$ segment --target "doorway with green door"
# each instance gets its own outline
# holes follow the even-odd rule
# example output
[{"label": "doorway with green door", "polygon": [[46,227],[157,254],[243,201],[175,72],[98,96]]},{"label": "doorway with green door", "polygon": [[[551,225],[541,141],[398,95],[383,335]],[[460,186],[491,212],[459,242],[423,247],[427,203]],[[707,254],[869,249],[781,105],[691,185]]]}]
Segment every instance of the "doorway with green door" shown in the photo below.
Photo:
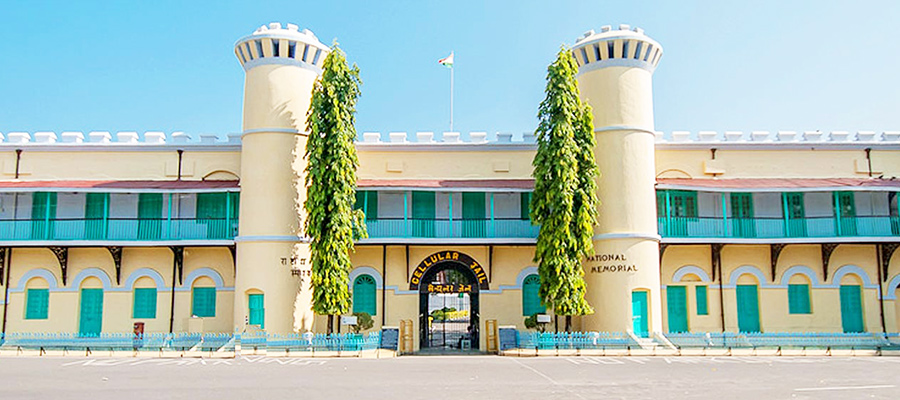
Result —
[{"label": "doorway with green door", "polygon": [[649,305],[649,293],[645,290],[634,290],[632,293],[632,327],[634,334],[640,337],[649,337],[649,317],[648,313]]},{"label": "doorway with green door", "polygon": [[102,330],[103,303],[104,291],[102,288],[82,288],[80,292],[79,327],[79,336],[86,337],[98,337]]}]

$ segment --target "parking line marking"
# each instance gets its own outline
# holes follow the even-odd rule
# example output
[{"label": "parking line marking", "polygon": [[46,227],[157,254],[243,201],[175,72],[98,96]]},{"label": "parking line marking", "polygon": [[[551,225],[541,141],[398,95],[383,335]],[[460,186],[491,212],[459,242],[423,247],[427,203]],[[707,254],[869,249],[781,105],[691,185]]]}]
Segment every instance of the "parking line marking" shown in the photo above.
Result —
[{"label": "parking line marking", "polygon": [[832,387],[810,388],[798,388],[794,391],[805,391],[803,392],[812,391],[826,391],[849,390],[856,390],[875,389],[892,388],[897,387],[894,385],[870,385],[866,386],[838,386]]}]

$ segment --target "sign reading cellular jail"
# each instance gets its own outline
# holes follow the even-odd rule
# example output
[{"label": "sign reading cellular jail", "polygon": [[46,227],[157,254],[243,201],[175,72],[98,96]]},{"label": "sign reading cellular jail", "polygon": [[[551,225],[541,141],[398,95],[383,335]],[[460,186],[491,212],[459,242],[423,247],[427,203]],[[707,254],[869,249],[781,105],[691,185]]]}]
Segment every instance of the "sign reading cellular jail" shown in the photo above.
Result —
[{"label": "sign reading cellular jail", "polygon": [[449,268],[457,269],[461,266],[468,270],[474,277],[474,282],[469,283],[470,292],[472,285],[476,289],[488,290],[489,289],[487,276],[482,266],[469,255],[455,251],[441,251],[433,254],[423,260],[414,270],[410,279],[410,290],[420,290],[429,291],[427,286],[420,286],[420,283],[430,283],[422,280],[428,276],[432,276],[440,270],[429,271],[432,267],[440,264],[440,269]]}]

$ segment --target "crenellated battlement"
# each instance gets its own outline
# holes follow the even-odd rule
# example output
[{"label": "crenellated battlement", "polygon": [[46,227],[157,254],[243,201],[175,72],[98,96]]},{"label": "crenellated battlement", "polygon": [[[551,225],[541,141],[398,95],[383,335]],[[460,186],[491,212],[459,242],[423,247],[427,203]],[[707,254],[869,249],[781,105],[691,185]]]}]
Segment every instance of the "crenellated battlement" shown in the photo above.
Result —
[{"label": "crenellated battlement", "polygon": [[47,145],[73,146],[82,145],[108,145],[112,147],[127,145],[138,145],[142,146],[163,145],[228,145],[232,146],[241,144],[240,133],[229,134],[224,138],[214,134],[200,134],[196,138],[184,132],[176,131],[170,134],[160,131],[148,131],[141,134],[135,131],[110,132],[106,131],[91,131],[87,133],[80,131],[64,131],[59,134],[51,131],[28,132],[14,131],[5,133],[0,132],[0,146]]},{"label": "crenellated battlement", "polygon": [[580,38],[576,40],[572,50],[579,67],[579,73],[583,73],[591,70],[614,66],[643,68],[651,72],[655,70],[664,51],[660,44],[644,34],[643,29],[623,24],[615,29],[608,25],[602,27],[600,32],[588,31]]},{"label": "crenellated battlement", "polygon": [[[852,145],[857,146],[900,145],[900,131],[853,131],[779,131],[775,132],[765,131],[700,131],[696,132],[684,131],[658,132],[654,135],[656,144],[671,145],[727,146],[732,145],[796,145],[807,146]],[[241,146],[241,133],[233,133],[223,136],[212,134],[201,134],[194,136],[181,131],[176,131],[169,134],[161,131],[147,131],[142,134],[135,131],[110,132],[106,131],[64,131],[59,133],[48,131],[29,132],[13,131],[0,134],[0,146],[43,145],[108,145],[113,147],[127,145],[152,146],[210,145]],[[472,145],[485,144],[498,145],[509,144],[513,145],[536,144],[533,132],[517,134],[510,132],[500,132],[490,135],[485,131],[473,131],[468,133],[423,131],[411,132],[392,131],[387,133],[367,131],[356,141],[361,145]]]},{"label": "crenellated battlement", "polygon": [[242,38],[235,43],[235,54],[246,71],[258,65],[276,64],[295,65],[320,71],[329,47],[321,43],[312,31],[305,29],[300,29],[296,24],[283,24],[275,22],[260,27],[250,35]]},{"label": "crenellated battlement", "polygon": [[775,132],[765,131],[726,131],[721,133],[714,131],[701,131],[694,133],[687,131],[673,131],[667,134],[663,132],[655,132],[656,143],[675,144],[692,144],[705,145],[709,144],[732,145],[766,144],[773,145],[900,145],[900,131],[886,131],[882,132],[870,131],[859,131],[855,133],[847,131],[837,131],[825,132],[818,130],[814,131],[779,131]]}]

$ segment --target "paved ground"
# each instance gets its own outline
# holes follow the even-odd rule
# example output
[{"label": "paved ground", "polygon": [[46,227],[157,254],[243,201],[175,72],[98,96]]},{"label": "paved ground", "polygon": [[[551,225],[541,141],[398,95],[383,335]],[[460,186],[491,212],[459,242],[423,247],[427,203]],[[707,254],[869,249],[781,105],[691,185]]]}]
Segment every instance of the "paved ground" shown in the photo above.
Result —
[{"label": "paved ground", "polygon": [[614,399],[618,398],[667,399],[795,399],[900,398],[900,357],[771,357],[716,357],[540,358],[514,358],[487,356],[407,357],[393,359],[294,359],[253,357],[223,359],[47,358],[9,357],[0,359],[0,399],[314,399],[551,399]]}]

